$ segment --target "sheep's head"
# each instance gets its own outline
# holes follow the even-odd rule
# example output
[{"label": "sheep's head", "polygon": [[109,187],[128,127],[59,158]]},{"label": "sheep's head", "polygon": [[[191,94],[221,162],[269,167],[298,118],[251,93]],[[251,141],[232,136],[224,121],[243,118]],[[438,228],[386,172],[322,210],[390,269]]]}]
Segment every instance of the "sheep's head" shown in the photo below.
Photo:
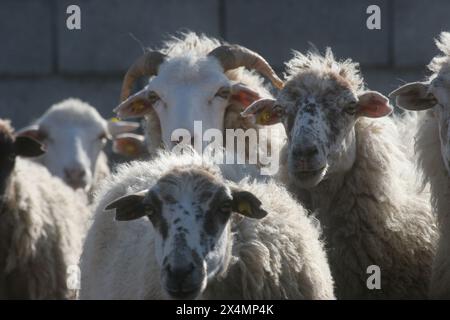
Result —
[{"label": "sheep's head", "polygon": [[408,110],[417,111],[430,109],[438,121],[439,127],[442,159],[449,174],[450,174],[450,33],[444,32],[440,34],[440,39],[436,40],[437,47],[445,54],[434,58],[429,65],[429,69],[434,72],[428,81],[424,82],[417,82],[409,83],[397,89],[390,94],[390,97],[395,97],[397,105]]},{"label": "sheep's head", "polygon": [[239,214],[258,219],[262,218],[268,213],[261,208],[261,203],[252,193],[236,189],[235,187],[227,185],[222,178],[202,168],[191,167],[180,167],[161,177],[156,184],[148,190],[125,196],[114,201],[106,206],[106,210],[115,209],[116,220],[122,221],[131,220],[147,216],[153,225],[155,232],[155,248],[156,258],[161,270],[161,286],[170,298],[181,299],[191,299],[199,297],[206,287],[208,279],[220,274],[227,267],[230,256],[231,238],[229,223],[232,214]]},{"label": "sheep's head", "polygon": [[105,145],[109,134],[106,120],[102,118],[95,108],[76,99],[68,99],[51,107],[34,125],[20,130],[18,134],[22,136],[30,136],[43,143],[47,147],[47,152],[38,160],[47,167],[52,174],[58,176],[75,189],[80,188],[87,190],[92,186],[97,159],[101,150]]},{"label": "sheep's head", "polygon": [[324,179],[327,174],[346,171],[353,165],[355,154],[354,125],[359,117],[378,117],[385,116],[391,113],[392,109],[388,104],[388,99],[379,93],[371,91],[362,91],[362,80],[359,75],[357,65],[349,60],[342,62],[336,62],[329,48],[325,56],[321,56],[315,53],[304,55],[299,53],[287,64],[290,76],[283,89],[278,96],[277,100],[268,99],[257,101],[243,112],[243,116],[251,116],[257,124],[269,125],[281,121],[284,125],[288,138],[287,160],[288,170],[294,181],[300,186],[306,188],[314,187]]},{"label": "sheep's head", "polygon": [[[160,124],[162,144],[169,149],[180,142],[193,143],[193,139],[202,141],[202,137],[194,137],[194,121],[202,121],[202,130],[215,129],[224,130],[224,117],[228,106],[233,103],[237,103],[245,107],[260,97],[258,93],[242,84],[231,81],[224,72],[241,67],[253,69],[268,77],[276,86],[281,87],[282,83],[270,66],[260,55],[245,48],[235,45],[225,45],[216,48],[207,55],[200,55],[189,52],[184,55],[173,57],[168,57],[158,51],[148,51],[131,66],[124,79],[121,96],[122,102],[115,110],[120,118],[136,117],[142,117],[155,112]],[[129,96],[133,84],[137,78],[143,76],[151,76],[147,86],[136,94]],[[182,129],[177,136],[171,136],[176,129]],[[189,134],[191,140],[184,141]],[[204,145],[201,141],[198,145]]]},{"label": "sheep's head", "polygon": [[45,151],[40,143],[33,139],[28,137],[15,137],[12,129],[8,121],[0,119],[0,195],[3,195],[13,169],[14,168],[16,156],[31,157],[41,156]]}]

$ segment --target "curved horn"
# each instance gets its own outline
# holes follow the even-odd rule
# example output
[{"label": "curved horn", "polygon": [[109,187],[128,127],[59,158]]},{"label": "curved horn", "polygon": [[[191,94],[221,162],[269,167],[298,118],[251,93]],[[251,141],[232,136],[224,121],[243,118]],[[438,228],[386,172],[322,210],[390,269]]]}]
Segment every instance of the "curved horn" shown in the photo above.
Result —
[{"label": "curved horn", "polygon": [[261,56],[259,54],[239,45],[223,45],[212,50],[208,55],[216,57],[222,66],[225,72],[229,70],[243,66],[249,69],[253,69],[257,71],[268,78],[278,89],[282,88],[284,84],[282,80],[277,76],[275,72],[266,60]]},{"label": "curved horn", "polygon": [[131,90],[136,80],[141,77],[146,76],[152,76],[157,74],[159,66],[165,59],[167,56],[158,51],[146,51],[143,55],[136,60],[130,67],[124,77],[120,96],[121,102],[130,96]]}]

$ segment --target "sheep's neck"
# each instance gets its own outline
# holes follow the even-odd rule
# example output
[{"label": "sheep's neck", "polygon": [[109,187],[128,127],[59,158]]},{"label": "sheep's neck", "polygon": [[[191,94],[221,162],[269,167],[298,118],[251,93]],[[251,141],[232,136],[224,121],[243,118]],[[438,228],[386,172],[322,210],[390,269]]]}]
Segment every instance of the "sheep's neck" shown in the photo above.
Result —
[{"label": "sheep's neck", "polygon": [[351,171],[349,172],[336,173],[329,177],[325,180],[321,182],[318,186],[312,189],[308,190],[310,201],[310,210],[315,211],[320,215],[325,215],[330,211],[332,203],[335,203],[335,199],[339,192],[344,187],[344,183],[347,175],[351,174]]}]

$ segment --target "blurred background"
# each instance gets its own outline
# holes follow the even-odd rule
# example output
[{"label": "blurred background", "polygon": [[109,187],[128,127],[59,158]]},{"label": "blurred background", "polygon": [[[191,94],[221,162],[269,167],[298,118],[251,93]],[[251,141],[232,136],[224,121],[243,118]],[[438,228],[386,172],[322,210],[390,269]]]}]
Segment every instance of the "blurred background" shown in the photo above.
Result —
[{"label": "blurred background", "polygon": [[[338,58],[350,57],[360,63],[368,87],[386,94],[406,81],[418,80],[427,75],[426,65],[437,52],[433,40],[442,30],[450,30],[450,0],[340,0],[120,0],[0,0],[0,117],[12,119],[16,129],[24,126],[44,112],[51,104],[68,97],[79,97],[97,107],[104,117],[111,117],[118,100],[122,76],[129,65],[142,52],[139,44],[129,36],[130,32],[146,46],[159,47],[162,40],[177,31],[190,29],[234,43],[239,43],[262,54],[281,75],[284,62],[291,57],[291,49],[305,51],[311,42],[322,51],[330,45]],[[68,30],[66,26],[67,8],[71,3],[81,7],[81,30]],[[381,8],[381,30],[367,30],[367,7],[374,4]]]}]

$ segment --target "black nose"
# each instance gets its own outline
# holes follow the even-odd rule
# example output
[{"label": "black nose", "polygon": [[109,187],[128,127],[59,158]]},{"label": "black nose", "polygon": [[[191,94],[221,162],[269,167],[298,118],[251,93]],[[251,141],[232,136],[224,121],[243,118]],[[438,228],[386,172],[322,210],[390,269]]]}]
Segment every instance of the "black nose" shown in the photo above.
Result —
[{"label": "black nose", "polygon": [[171,286],[174,291],[181,288],[186,279],[193,273],[194,269],[195,268],[193,263],[188,264],[174,267],[170,265],[166,265],[166,269],[168,277],[170,278]]},{"label": "black nose", "polygon": [[68,184],[74,187],[82,187],[84,183],[84,179],[86,175],[86,171],[84,169],[80,168],[72,168],[68,169],[64,169],[65,178]]},{"label": "black nose", "polygon": [[293,150],[293,153],[294,157],[299,158],[310,158],[317,155],[318,153],[319,152],[317,147],[315,146],[300,146]]}]

